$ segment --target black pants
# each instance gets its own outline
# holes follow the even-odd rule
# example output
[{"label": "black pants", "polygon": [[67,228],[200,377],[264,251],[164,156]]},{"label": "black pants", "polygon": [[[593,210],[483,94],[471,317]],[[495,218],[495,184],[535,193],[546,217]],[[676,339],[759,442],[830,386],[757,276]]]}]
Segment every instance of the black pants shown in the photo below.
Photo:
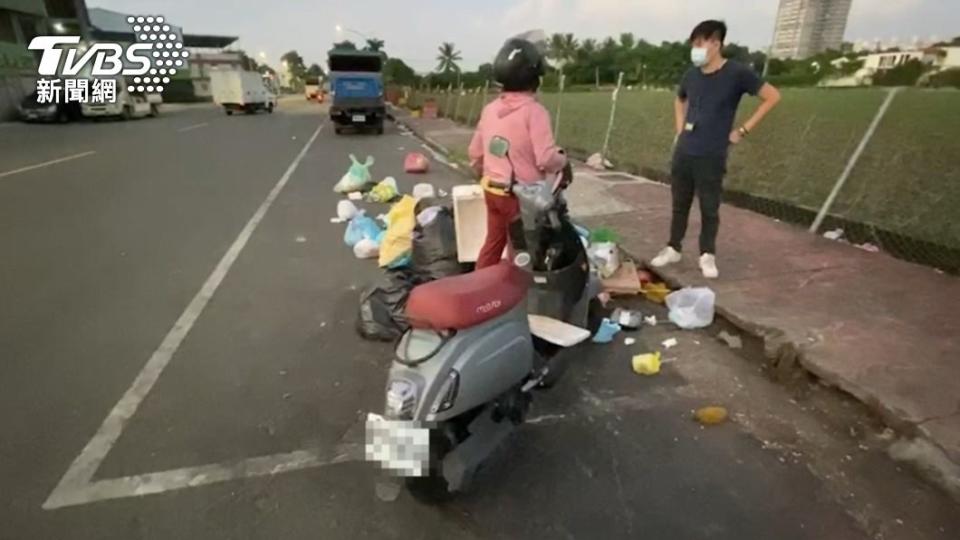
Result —
[{"label": "black pants", "polygon": [[702,225],[699,240],[701,253],[716,254],[716,239],[719,227],[719,209],[721,201],[723,179],[726,172],[726,157],[711,157],[691,156],[677,152],[674,156],[672,167],[672,215],[669,245],[678,251],[682,249],[682,243],[687,229],[690,210],[695,194],[699,201]]}]

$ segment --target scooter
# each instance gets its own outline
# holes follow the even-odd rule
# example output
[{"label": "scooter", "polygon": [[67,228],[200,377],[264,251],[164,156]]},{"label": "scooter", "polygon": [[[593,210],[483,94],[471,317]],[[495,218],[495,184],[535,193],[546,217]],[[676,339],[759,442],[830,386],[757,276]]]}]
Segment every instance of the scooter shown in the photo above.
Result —
[{"label": "scooter", "polygon": [[[430,503],[442,502],[466,490],[488,457],[525,419],[535,390],[552,386],[563,371],[560,352],[587,339],[591,334],[586,328],[590,301],[600,293],[599,279],[590,266],[582,240],[569,219],[563,193],[573,178],[569,167],[555,179],[534,184],[510,184],[521,205],[521,218],[512,225],[510,234],[515,253],[513,259],[488,268],[423,284],[412,290],[405,309],[411,327],[398,342],[388,377],[384,415],[368,414],[366,429],[366,459],[378,464],[393,478],[404,478],[407,489],[416,499]],[[509,159],[509,142],[499,140],[504,155]]]}]

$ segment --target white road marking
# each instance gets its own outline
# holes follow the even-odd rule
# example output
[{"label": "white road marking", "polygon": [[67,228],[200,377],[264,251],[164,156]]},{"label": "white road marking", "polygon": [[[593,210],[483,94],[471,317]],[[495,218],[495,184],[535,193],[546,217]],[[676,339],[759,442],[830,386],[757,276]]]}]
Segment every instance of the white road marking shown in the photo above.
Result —
[{"label": "white road marking", "polygon": [[89,156],[95,154],[97,151],[88,151],[68,156],[32,165],[27,166],[9,171],[4,172],[0,172],[0,178],[52,165],[64,162]]},{"label": "white road marking", "polygon": [[204,127],[209,125],[208,123],[204,122],[205,123],[201,123],[188,126],[181,128],[176,131],[180,132],[185,132]]},{"label": "white road marking", "polygon": [[313,134],[241,231],[238,236],[137,376],[130,387],[106,417],[96,433],[73,462],[45,503],[43,508],[55,508],[57,501],[84,499],[96,500],[95,493],[90,491],[92,478],[134,414],[174,355],[237,259],[264,216],[280,193],[323,128],[322,123]]},{"label": "white road marking", "polygon": [[234,479],[266,476],[363,459],[363,447],[358,444],[344,444],[338,446],[331,452],[322,452],[318,449],[300,450],[292,452],[252,458],[231,462],[205,465],[96,481],[86,484],[81,490],[54,491],[42,507],[47,510],[96,502],[106,500],[147,495],[229,481]]}]

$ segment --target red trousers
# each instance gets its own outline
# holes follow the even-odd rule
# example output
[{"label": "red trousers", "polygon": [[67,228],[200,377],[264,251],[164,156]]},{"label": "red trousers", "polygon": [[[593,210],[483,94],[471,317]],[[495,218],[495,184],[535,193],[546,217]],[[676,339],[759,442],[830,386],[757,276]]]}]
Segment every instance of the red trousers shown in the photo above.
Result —
[{"label": "red trousers", "polygon": [[485,241],[478,256],[475,269],[480,269],[497,264],[501,261],[504,249],[507,245],[509,240],[509,226],[519,216],[519,203],[513,195],[500,196],[486,191],[484,193],[487,211],[487,231]]}]

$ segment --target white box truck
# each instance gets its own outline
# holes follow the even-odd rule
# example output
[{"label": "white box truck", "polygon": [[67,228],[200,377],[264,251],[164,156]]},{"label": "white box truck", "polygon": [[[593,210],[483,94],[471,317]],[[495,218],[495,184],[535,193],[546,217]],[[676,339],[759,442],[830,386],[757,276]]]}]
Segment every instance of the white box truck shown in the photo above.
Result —
[{"label": "white box truck", "polygon": [[211,89],[214,102],[223,107],[227,115],[231,115],[235,111],[241,111],[252,114],[259,110],[265,110],[271,114],[277,103],[277,98],[276,94],[259,73],[251,71],[229,70],[218,70],[210,72]]}]

